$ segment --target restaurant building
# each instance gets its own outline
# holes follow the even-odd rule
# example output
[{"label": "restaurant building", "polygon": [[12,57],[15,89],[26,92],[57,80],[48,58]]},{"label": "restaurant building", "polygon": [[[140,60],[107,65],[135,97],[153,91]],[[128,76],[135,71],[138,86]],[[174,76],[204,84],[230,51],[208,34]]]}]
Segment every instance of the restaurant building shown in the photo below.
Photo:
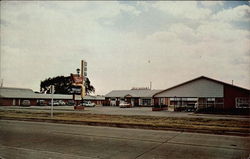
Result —
[{"label": "restaurant building", "polygon": [[207,108],[226,111],[236,109],[243,108],[250,109],[250,90],[234,85],[230,84],[210,78],[203,76],[196,78],[177,85],[156,93],[153,95],[154,101],[154,105],[158,105],[162,104],[170,106],[174,106],[174,107],[179,109],[187,107],[197,107],[197,109],[207,109]]}]

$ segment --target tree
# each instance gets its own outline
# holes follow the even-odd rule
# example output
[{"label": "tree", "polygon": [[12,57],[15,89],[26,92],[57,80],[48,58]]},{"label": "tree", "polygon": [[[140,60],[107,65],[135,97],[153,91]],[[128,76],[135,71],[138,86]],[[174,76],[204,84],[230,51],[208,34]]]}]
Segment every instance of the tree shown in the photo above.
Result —
[{"label": "tree", "polygon": [[95,88],[91,85],[90,80],[87,78],[86,77],[85,84],[85,88],[86,94],[94,93],[95,92]]},{"label": "tree", "polygon": [[[65,77],[63,76],[58,76],[56,77],[50,78],[44,79],[46,80],[41,81],[40,86],[40,92],[43,93],[50,93],[50,86],[53,85],[54,85],[55,89],[55,94],[72,94],[70,93],[72,86],[72,81],[70,76]],[[95,92],[95,88],[90,84],[90,81],[87,77],[85,83],[85,88],[86,94],[94,93]]]},{"label": "tree", "polygon": [[62,76],[59,76],[55,77],[46,79],[43,81],[41,81],[40,88],[40,92],[45,93],[50,93],[50,86],[53,85],[54,85],[55,89],[55,94],[69,94],[69,90],[72,84],[72,82],[70,76],[66,77]]}]

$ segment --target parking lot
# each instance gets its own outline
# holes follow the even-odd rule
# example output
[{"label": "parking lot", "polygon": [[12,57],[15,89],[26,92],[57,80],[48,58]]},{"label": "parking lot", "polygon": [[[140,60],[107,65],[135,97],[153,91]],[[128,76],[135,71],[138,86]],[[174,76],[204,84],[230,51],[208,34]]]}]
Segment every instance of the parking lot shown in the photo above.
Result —
[{"label": "parking lot", "polygon": [[[85,110],[81,110],[81,111],[74,110],[74,106],[54,106],[54,112],[74,112],[78,113],[97,114],[120,115],[131,115],[148,116],[152,116],[173,117],[183,117],[200,118],[204,118],[225,119],[235,119],[250,120],[250,116],[236,115],[226,115],[206,114],[198,114],[191,112],[175,112],[164,110],[166,111],[152,111],[152,107],[140,107],[126,108],[122,108],[111,106],[103,106],[89,107],[85,107]],[[51,110],[51,106],[32,106],[28,107],[12,106],[2,106],[0,109],[5,110],[24,110],[33,112],[34,111],[44,111],[48,112]]]}]

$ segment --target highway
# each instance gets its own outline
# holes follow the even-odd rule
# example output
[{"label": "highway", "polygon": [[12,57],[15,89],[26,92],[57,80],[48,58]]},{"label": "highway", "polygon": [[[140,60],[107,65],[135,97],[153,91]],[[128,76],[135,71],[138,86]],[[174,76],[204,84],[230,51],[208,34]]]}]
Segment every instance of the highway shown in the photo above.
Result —
[{"label": "highway", "polygon": [[90,159],[94,158],[113,159],[167,159],[196,159],[248,159],[250,152],[250,137],[231,136],[207,134],[152,130],[133,129],[87,126],[79,125],[33,122],[5,120],[0,120],[0,158],[7,159],[59,159],[63,158],[68,159]]}]

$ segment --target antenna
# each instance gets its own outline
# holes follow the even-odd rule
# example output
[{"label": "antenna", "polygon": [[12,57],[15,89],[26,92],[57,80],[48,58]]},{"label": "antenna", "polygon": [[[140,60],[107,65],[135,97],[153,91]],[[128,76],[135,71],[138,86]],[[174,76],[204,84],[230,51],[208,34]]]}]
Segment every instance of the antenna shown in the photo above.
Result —
[{"label": "antenna", "polygon": [[232,86],[234,83],[233,84],[234,80],[232,80],[232,81]]},{"label": "antenna", "polygon": [[1,79],[1,83],[0,87],[3,87],[3,79]]},{"label": "antenna", "polygon": [[150,91],[152,88],[152,82],[150,80]]}]

